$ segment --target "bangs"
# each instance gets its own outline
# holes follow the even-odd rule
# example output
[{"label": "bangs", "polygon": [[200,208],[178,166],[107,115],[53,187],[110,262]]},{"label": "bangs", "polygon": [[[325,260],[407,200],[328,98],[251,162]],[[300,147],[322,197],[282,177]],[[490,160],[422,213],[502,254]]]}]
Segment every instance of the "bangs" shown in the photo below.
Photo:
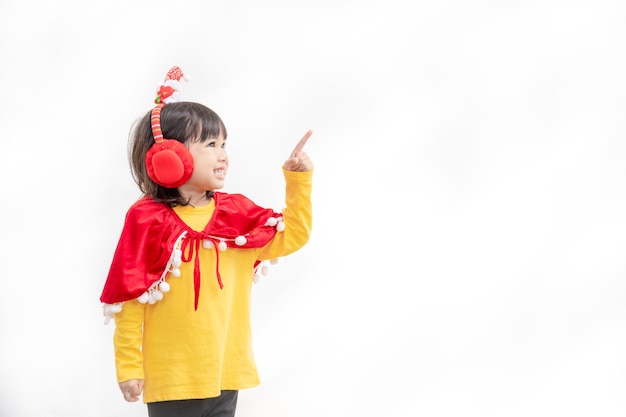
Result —
[{"label": "bangs", "polygon": [[178,102],[165,105],[161,113],[161,126],[164,137],[170,139],[175,139],[183,143],[190,141],[198,141],[202,142],[212,138],[217,138],[221,133],[225,139],[227,134],[225,125],[219,116],[211,109],[201,104],[192,102]]},{"label": "bangs", "polygon": [[215,112],[203,106],[194,109],[188,121],[186,136],[196,142],[202,142],[216,138],[221,134],[225,140],[227,137],[227,132],[224,124]]}]

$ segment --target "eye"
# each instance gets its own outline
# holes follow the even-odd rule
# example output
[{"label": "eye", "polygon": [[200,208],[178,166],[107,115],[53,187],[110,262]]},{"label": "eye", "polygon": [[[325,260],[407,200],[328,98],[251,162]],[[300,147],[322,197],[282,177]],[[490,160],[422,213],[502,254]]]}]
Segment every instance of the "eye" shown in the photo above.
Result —
[{"label": "eye", "polygon": [[208,141],[206,146],[209,147],[215,147],[216,143],[216,141],[214,140],[210,140]]}]

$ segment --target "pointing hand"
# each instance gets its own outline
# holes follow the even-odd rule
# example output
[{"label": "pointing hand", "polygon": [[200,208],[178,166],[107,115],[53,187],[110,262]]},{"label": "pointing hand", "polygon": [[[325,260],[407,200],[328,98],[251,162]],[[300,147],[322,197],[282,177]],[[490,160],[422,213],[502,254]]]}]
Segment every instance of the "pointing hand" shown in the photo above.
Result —
[{"label": "pointing hand", "polygon": [[313,131],[309,130],[302,138],[298,143],[294,149],[289,157],[284,164],[285,169],[298,172],[309,171],[313,169],[313,164],[309,157],[303,150],[304,147],[310,136],[312,135]]}]

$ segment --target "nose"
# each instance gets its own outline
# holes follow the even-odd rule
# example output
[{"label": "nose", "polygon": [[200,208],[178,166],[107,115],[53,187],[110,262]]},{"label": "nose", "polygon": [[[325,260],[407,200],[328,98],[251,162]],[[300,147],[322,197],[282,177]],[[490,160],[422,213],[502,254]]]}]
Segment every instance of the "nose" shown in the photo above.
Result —
[{"label": "nose", "polygon": [[219,161],[222,162],[227,161],[228,159],[228,155],[225,149],[224,148],[220,148],[218,156]]}]

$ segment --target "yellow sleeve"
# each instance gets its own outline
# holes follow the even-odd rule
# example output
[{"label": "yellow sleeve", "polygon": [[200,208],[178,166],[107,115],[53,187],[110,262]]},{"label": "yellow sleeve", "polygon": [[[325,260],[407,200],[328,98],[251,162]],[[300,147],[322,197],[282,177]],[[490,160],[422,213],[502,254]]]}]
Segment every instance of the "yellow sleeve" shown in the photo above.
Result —
[{"label": "yellow sleeve", "polygon": [[283,168],[283,172],[286,183],[286,205],[283,211],[283,218],[285,226],[285,230],[276,234],[270,243],[263,248],[259,257],[260,260],[267,260],[285,256],[296,251],[305,245],[309,239],[312,227],[312,206],[311,202],[312,180],[313,171],[297,172],[290,171]]},{"label": "yellow sleeve", "polygon": [[115,314],[115,329],[113,338],[114,346],[116,371],[118,383],[133,379],[144,379],[143,360],[143,356],[141,347],[143,335],[143,325],[145,310],[145,305],[140,303],[136,300],[132,300],[124,303],[120,312]]}]

